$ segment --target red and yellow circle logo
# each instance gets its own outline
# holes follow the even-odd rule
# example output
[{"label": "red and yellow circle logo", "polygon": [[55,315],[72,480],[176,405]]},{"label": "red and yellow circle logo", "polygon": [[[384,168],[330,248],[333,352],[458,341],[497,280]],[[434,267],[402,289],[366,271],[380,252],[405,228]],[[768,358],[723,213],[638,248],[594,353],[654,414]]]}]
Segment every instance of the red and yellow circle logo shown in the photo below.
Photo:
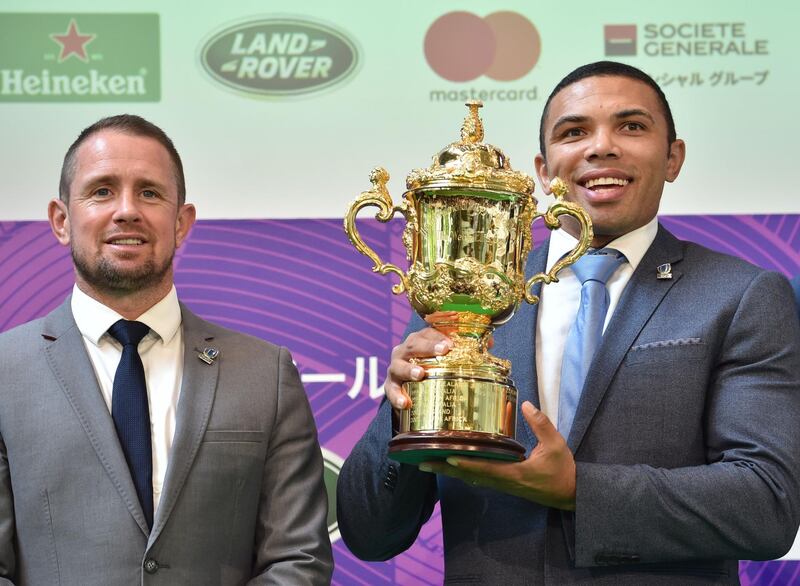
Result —
[{"label": "red and yellow circle logo", "polygon": [[470,81],[484,75],[496,81],[512,81],[520,78],[532,70],[539,58],[541,50],[541,39],[536,27],[526,18],[519,13],[508,11],[499,11],[482,18],[470,12],[458,11],[442,15],[430,27],[425,35],[424,50],[427,62],[438,75],[447,80],[457,82]]}]

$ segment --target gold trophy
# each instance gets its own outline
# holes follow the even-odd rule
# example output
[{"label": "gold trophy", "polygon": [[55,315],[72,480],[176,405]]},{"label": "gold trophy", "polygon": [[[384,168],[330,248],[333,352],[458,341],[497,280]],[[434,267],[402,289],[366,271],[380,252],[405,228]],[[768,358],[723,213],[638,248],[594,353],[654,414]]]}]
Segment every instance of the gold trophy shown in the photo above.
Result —
[{"label": "gold trophy", "polygon": [[[374,262],[373,272],[398,274],[400,282],[392,287],[395,294],[406,292],[413,309],[453,340],[453,347],[448,355],[414,360],[427,372],[424,380],[403,385],[412,401],[412,408],[401,411],[399,431],[389,443],[389,456],[401,462],[414,463],[456,455],[468,455],[505,460],[522,460],[525,448],[515,440],[517,392],[510,377],[511,362],[490,355],[487,346],[494,327],[510,319],[523,299],[534,305],[539,298],[530,291],[535,284],[555,282],[558,271],[576,261],[588,248],[593,236],[590,217],[581,207],[563,200],[567,187],[559,178],[551,185],[557,201],[544,213],[537,213],[533,178],[511,169],[509,160],[500,149],[482,142],[485,133],[478,112],[483,103],[471,100],[460,138],[435,155],[431,167],[413,170],[407,177],[404,201],[395,207],[386,186],[390,174],[380,166],[369,175],[373,187],[351,203],[344,220],[344,228],[355,248]],[[550,230],[560,227],[560,215],[573,216],[582,226],[578,245],[546,273],[538,273],[525,282],[524,266],[532,245],[531,223],[540,216]],[[399,211],[406,219],[403,241],[410,265],[407,272],[392,264],[384,263],[359,235],[355,223],[357,213],[367,205],[380,208],[375,218],[386,223]]]}]

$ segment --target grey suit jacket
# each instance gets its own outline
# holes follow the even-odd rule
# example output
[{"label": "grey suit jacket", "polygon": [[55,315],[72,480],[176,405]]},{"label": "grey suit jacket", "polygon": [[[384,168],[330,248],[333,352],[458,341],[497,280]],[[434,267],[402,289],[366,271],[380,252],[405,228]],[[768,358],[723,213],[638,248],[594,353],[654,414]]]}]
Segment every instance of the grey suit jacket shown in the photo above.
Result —
[{"label": "grey suit jacket", "polygon": [[[33,585],[280,584],[328,584],[332,568],[332,555],[326,525],[327,504],[322,475],[322,461],[313,418],[295,367],[286,349],[205,322],[183,307],[184,369],[174,437],[161,500],[149,532],[116,433],[67,300],[50,315],[0,335],[0,582]],[[221,351],[218,359],[208,366],[196,354],[209,345]]]},{"label": "grey suit jacket", "polygon": [[[787,279],[741,261],[676,239],[662,227],[625,289],[589,372],[568,442],[577,462],[576,513],[545,508],[523,499],[425,473],[387,458],[386,444],[391,437],[390,408],[386,401],[344,465],[339,481],[338,522],[344,541],[360,558],[377,560],[390,558],[411,545],[438,498],[442,507],[446,584],[679,584],[738,583],[737,559],[768,559],[782,555],[791,545],[800,521],[800,332]],[[538,403],[534,347],[537,307],[526,306],[507,324],[497,329],[493,353],[512,360],[512,374],[522,399]],[[517,437],[530,451],[537,441],[521,415],[517,424]],[[540,247],[529,258],[528,275],[544,269],[547,246]],[[672,280],[656,280],[656,266],[672,263]]]}]

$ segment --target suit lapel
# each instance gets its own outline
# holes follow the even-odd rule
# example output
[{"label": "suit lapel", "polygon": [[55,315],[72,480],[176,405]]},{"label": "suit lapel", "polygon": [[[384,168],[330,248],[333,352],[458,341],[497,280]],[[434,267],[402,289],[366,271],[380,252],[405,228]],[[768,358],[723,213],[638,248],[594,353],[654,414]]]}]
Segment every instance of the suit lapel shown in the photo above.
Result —
[{"label": "suit lapel", "polygon": [[80,332],[75,323],[71,309],[71,296],[62,305],[44,319],[42,336],[45,340],[44,352],[49,366],[86,433],[100,461],[140,529],[147,535],[149,531],[111,416],[103,398]]},{"label": "suit lapel", "polygon": [[176,503],[197,454],[208,423],[215,395],[219,372],[219,362],[224,359],[224,352],[220,352],[220,358],[207,365],[197,355],[210,345],[215,336],[209,332],[206,324],[181,304],[184,345],[184,357],[181,389],[176,418],[176,428],[167,469],[160,503],[155,515],[153,530],[150,535],[148,547],[157,539]]},{"label": "suit lapel", "polygon": [[[511,376],[518,388],[516,438],[529,452],[538,441],[520,411],[521,402],[530,401],[539,409],[539,401],[535,354],[536,321],[538,312],[538,305],[529,305],[523,300],[519,309],[509,322],[498,327],[495,337],[498,347],[508,348],[504,356],[512,362]],[[535,274],[545,270],[549,240],[546,240],[529,255],[525,270],[525,281]],[[540,295],[542,286],[540,282],[533,289],[533,294]]]},{"label": "suit lapel", "polygon": [[660,225],[657,236],[637,267],[621,297],[588,372],[569,438],[567,444],[576,453],[596,411],[622,361],[644,326],[670,289],[681,278],[682,273],[673,266],[671,280],[656,279],[656,267],[664,263],[678,263],[682,258],[682,244]]}]

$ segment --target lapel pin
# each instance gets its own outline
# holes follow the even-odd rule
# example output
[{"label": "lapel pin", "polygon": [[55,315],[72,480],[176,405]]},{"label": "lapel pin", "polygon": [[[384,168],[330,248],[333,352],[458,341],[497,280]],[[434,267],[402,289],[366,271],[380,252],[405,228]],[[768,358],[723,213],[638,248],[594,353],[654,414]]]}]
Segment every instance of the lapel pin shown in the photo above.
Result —
[{"label": "lapel pin", "polygon": [[210,347],[206,347],[202,352],[198,354],[198,358],[207,364],[211,365],[219,355],[221,353],[216,348]]},{"label": "lapel pin", "polygon": [[660,265],[656,268],[657,274],[657,279],[663,280],[666,279],[672,279],[673,277],[672,272],[672,268],[670,263],[665,263]]}]

